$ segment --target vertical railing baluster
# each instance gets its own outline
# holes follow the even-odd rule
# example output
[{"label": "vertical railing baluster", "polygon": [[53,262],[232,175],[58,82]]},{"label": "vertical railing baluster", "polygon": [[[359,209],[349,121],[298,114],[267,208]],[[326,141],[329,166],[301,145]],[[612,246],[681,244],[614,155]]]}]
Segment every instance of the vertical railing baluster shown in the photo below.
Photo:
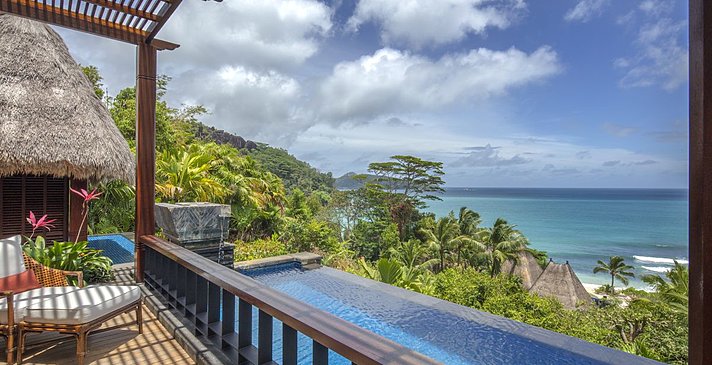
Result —
[{"label": "vertical railing baluster", "polygon": [[196,320],[196,328],[202,335],[207,335],[207,323],[208,325],[207,316],[208,292],[208,281],[201,276],[197,276],[196,285],[196,308],[195,312]]},{"label": "vertical railing baluster", "polygon": [[195,312],[196,297],[197,275],[192,271],[187,271],[186,276],[186,301],[185,299],[186,307],[186,314],[193,322],[195,319],[196,310]]},{"label": "vertical railing baluster", "polygon": [[178,267],[178,271],[176,279],[176,298],[177,296],[176,302],[179,310],[185,314],[186,294],[187,274],[187,270],[184,266],[180,265]]},{"label": "vertical railing baluster", "polygon": [[271,316],[259,309],[258,324],[258,364],[263,364],[272,361],[273,321]]},{"label": "vertical railing baluster", "polygon": [[[219,324],[220,318],[221,294],[221,290],[219,286],[210,282],[208,284],[208,305],[207,312],[208,335],[213,335],[211,334],[220,335],[221,333],[221,326],[216,325],[214,324]],[[221,343],[219,337],[213,341],[218,345]]]},{"label": "vertical railing baluster", "polygon": [[289,326],[283,323],[282,326],[283,357],[283,365],[297,365],[297,352],[298,350],[297,331]]},{"label": "vertical railing baluster", "polygon": [[[244,348],[252,345],[252,305],[241,299],[240,298],[238,306],[238,346],[240,350]],[[240,362],[248,360],[240,356]]]},{"label": "vertical railing baluster", "polygon": [[[179,264],[171,259],[168,268],[168,273],[166,290],[167,290],[169,304],[173,306],[173,308],[178,308],[177,301],[177,282],[178,274],[177,276],[178,268]],[[173,290],[176,290],[176,294],[173,293]]]},{"label": "vertical railing baluster", "polygon": [[319,343],[315,340],[313,340],[313,362],[312,360],[313,365],[328,365],[328,348]]},{"label": "vertical railing baluster", "polygon": [[[222,347],[225,348],[231,347],[235,350],[239,350],[234,346],[238,345],[233,340],[235,332],[235,296],[228,291],[222,289],[222,310],[221,329]],[[225,339],[230,339],[230,342],[229,342]]]}]

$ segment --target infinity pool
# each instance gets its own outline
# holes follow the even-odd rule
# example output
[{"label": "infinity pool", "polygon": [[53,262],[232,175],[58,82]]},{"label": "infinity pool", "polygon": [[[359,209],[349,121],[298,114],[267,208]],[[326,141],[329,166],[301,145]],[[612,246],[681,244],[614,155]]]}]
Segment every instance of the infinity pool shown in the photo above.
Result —
[{"label": "infinity pool", "polygon": [[[448,365],[483,364],[570,364],[574,365],[613,364],[660,364],[657,362],[493,315],[325,267],[312,270],[303,270],[297,262],[244,271],[243,273],[295,298],[403,345]],[[300,334],[299,364],[311,364],[311,341]],[[281,363],[281,342],[276,335],[274,346],[275,360]],[[331,352],[329,364],[351,364],[347,360]],[[281,333],[281,323],[276,322],[275,334]]]},{"label": "infinity pool", "polygon": [[88,248],[98,249],[103,251],[103,255],[109,257],[112,261],[114,265],[128,263],[134,261],[134,244],[131,240],[120,234],[113,234],[109,235],[104,235],[88,236]]}]

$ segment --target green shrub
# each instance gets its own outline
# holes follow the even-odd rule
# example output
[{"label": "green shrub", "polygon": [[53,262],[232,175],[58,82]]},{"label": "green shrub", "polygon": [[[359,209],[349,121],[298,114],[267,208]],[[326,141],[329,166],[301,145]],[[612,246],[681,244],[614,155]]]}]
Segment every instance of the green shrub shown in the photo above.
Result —
[{"label": "green shrub", "polygon": [[258,259],[274,256],[283,255],[288,253],[286,246],[283,242],[277,240],[267,239],[260,239],[250,242],[237,241],[235,244],[234,257],[236,262]]},{"label": "green shrub", "polygon": [[[88,248],[88,242],[55,242],[51,245],[47,245],[43,237],[39,236],[34,241],[29,239],[23,247],[24,252],[42,265],[52,268],[69,271],[82,271],[85,281],[89,284],[108,282],[113,280],[113,273],[111,269],[113,263],[110,258],[103,255],[103,251],[94,249]],[[69,277],[70,282],[75,280]]]},{"label": "green shrub", "polygon": [[335,249],[339,243],[336,232],[332,228],[328,222],[311,219],[312,220],[304,220],[288,219],[282,233],[279,239],[286,243],[288,250],[293,252],[312,251],[317,249],[323,252],[329,252]]}]

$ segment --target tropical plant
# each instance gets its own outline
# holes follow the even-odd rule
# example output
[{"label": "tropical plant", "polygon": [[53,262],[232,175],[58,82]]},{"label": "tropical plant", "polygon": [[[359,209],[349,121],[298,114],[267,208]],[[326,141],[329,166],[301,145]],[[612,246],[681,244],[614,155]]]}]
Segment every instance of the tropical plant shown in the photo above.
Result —
[{"label": "tropical plant", "polygon": [[95,201],[90,205],[88,219],[88,229],[91,234],[99,234],[123,232],[127,232],[134,229],[135,210],[135,188],[122,181],[115,180],[98,184],[94,187],[103,193],[102,199]]},{"label": "tropical plant", "polygon": [[417,157],[405,155],[396,155],[391,157],[391,161],[371,163],[368,168],[368,171],[376,175],[375,182],[386,190],[392,193],[399,191],[415,204],[416,208],[424,206],[424,200],[440,200],[440,198],[434,194],[444,192],[443,186],[444,182],[441,177],[444,173],[442,169],[443,163],[441,162],[428,161]]},{"label": "tropical plant", "polygon": [[609,258],[608,264],[600,260],[597,261],[597,266],[593,270],[594,275],[601,272],[610,274],[611,278],[611,290],[610,294],[615,294],[615,280],[618,279],[622,284],[627,286],[629,282],[629,277],[635,277],[634,273],[630,271],[634,268],[626,264],[623,257],[619,256],[613,256]]},{"label": "tropical plant", "polygon": [[194,145],[185,150],[166,150],[157,155],[156,166],[156,190],[157,196],[163,200],[172,202],[183,201],[203,201],[222,202],[229,192],[211,172],[216,168],[215,160],[209,155],[204,153],[198,145]]},{"label": "tropical plant", "polygon": [[42,265],[52,268],[69,271],[82,271],[84,275],[84,279],[89,283],[97,283],[111,281],[113,278],[111,267],[113,263],[111,259],[103,255],[103,251],[94,249],[88,247],[88,242],[84,241],[78,242],[55,242],[51,245],[47,245],[45,239],[40,236],[31,241],[29,238],[23,247],[24,252]]},{"label": "tropical plant", "polygon": [[459,234],[459,227],[453,216],[441,217],[436,221],[434,226],[429,229],[424,229],[420,232],[425,236],[425,243],[429,245],[431,249],[436,252],[439,262],[439,271],[443,271],[446,266],[446,262],[451,251],[457,246]]},{"label": "tropical plant", "polygon": [[642,280],[653,287],[662,302],[670,306],[675,311],[686,314],[688,313],[689,283],[689,271],[687,267],[675,261],[672,269],[665,273],[666,281],[663,277],[656,275],[647,275],[642,277]]},{"label": "tropical plant", "polygon": [[489,273],[493,277],[499,274],[502,266],[505,261],[510,260],[517,262],[518,253],[527,249],[528,241],[525,236],[512,225],[502,218],[498,218],[491,228],[487,228],[479,231],[479,240],[484,246],[484,250],[477,256],[484,262],[485,268]]},{"label": "tropical plant", "polygon": [[461,207],[458,215],[457,222],[459,229],[459,235],[457,240],[455,249],[456,253],[456,263],[464,267],[462,258],[465,250],[470,254],[484,250],[484,246],[478,239],[479,224],[481,223],[480,215],[476,212],[466,207]]},{"label": "tropical plant", "polygon": [[400,262],[392,259],[382,258],[375,262],[375,265],[366,262],[362,257],[358,262],[362,275],[365,277],[388,284],[405,288],[419,292],[427,291],[432,285],[432,279],[425,273],[417,273],[404,267]]},{"label": "tropical plant", "polygon": [[47,219],[47,214],[43,215],[40,219],[36,219],[36,217],[33,211],[29,211],[29,217],[25,219],[32,227],[32,232],[29,238],[31,241],[35,234],[38,229],[45,229],[48,231],[55,227],[52,223],[56,221],[56,219]]},{"label": "tropical plant", "polygon": [[[98,192],[96,188],[89,192],[84,189],[76,190],[70,187],[70,191],[74,194],[82,198],[82,220],[79,227],[83,227],[87,219],[89,212],[89,205],[92,200],[97,200],[102,193]],[[82,232],[82,228],[77,233],[75,240],[77,243]]]}]

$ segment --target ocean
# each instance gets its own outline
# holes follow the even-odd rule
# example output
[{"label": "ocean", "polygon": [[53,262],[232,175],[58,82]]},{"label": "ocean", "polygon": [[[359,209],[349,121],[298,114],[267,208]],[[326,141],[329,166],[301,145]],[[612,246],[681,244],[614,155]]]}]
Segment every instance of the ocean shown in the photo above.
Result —
[{"label": "ocean", "polygon": [[428,210],[440,217],[465,206],[478,212],[482,218],[482,226],[491,226],[497,217],[502,217],[515,226],[529,239],[531,247],[544,251],[557,262],[569,262],[582,282],[598,284],[610,283],[610,276],[603,273],[592,274],[598,260],[608,261],[609,256],[623,256],[627,264],[634,266],[635,278],[630,281],[631,286],[642,288],[646,286],[638,277],[647,274],[662,274],[672,266],[675,259],[687,265],[688,245],[688,192],[682,189],[564,189],[542,188],[448,188],[439,201],[428,202]]}]

